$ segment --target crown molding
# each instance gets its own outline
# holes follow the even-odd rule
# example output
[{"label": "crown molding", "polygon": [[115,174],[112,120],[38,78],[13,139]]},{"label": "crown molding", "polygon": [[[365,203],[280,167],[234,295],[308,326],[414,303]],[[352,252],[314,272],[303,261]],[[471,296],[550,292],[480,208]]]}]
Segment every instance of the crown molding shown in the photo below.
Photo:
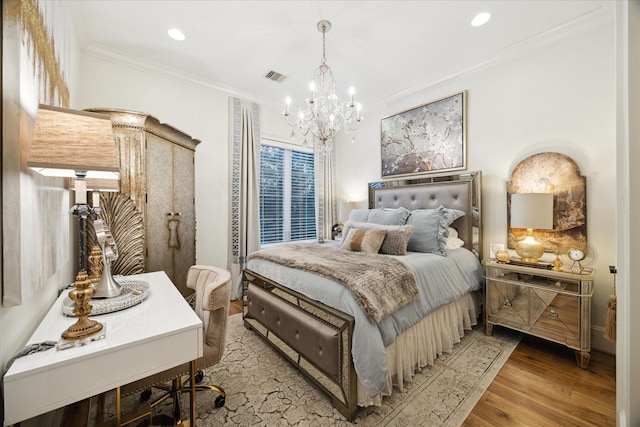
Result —
[{"label": "crown molding", "polygon": [[178,82],[211,89],[232,97],[238,97],[250,101],[265,104],[273,104],[273,101],[264,98],[258,97],[255,94],[239,90],[233,87],[199,77],[193,75],[171,67],[151,61],[138,58],[118,50],[108,48],[98,44],[92,44],[83,51],[84,55],[129,68],[161,77],[170,79]]}]

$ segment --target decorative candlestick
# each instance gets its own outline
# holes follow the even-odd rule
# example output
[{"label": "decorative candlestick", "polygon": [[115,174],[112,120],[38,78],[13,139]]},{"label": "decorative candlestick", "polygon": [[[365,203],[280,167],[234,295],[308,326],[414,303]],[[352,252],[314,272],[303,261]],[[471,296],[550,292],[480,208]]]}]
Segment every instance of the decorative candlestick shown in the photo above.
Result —
[{"label": "decorative candlestick", "polygon": [[91,252],[88,258],[88,262],[90,266],[91,275],[90,276],[90,280],[92,285],[97,284],[100,280],[102,272],[103,267],[102,260],[102,253],[98,244],[94,244],[91,250]]}]

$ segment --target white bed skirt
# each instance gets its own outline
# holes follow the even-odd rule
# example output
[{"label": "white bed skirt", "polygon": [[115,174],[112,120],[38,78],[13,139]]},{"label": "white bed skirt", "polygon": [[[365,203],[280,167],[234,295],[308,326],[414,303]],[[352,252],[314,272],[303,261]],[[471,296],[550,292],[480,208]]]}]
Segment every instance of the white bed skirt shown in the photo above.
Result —
[{"label": "white bed skirt", "polygon": [[477,324],[477,315],[479,311],[479,293],[473,292],[468,294],[449,304],[438,309],[428,315],[421,321],[398,336],[394,343],[386,348],[388,369],[387,379],[383,391],[371,398],[362,384],[358,380],[357,395],[357,406],[381,406],[383,396],[391,395],[393,387],[403,390],[405,381],[411,381],[415,372],[426,366],[432,365],[437,357],[444,353],[451,353],[454,344],[460,342],[460,338],[464,336],[464,330],[470,330],[473,325]]}]

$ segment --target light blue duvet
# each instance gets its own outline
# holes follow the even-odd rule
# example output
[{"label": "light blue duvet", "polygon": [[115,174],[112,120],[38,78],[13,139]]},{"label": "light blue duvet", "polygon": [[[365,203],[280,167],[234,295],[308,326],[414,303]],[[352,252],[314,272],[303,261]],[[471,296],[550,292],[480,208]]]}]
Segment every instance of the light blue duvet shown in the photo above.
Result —
[{"label": "light blue duvet", "polygon": [[[261,259],[251,259],[247,264],[247,269],[301,293],[310,298],[349,314],[355,318],[352,354],[355,369],[359,379],[371,397],[383,390],[387,374],[387,366],[385,348],[395,340],[396,336],[418,322],[425,316],[438,308],[451,302],[469,292],[480,289],[482,278],[482,267],[476,256],[464,248],[449,250],[446,257],[433,254],[409,252],[406,256],[392,256],[407,265],[414,273],[420,289],[420,298],[376,324],[369,323],[362,309],[355,301],[348,290],[341,284],[305,271],[297,270]],[[325,244],[333,246],[333,242]]]}]

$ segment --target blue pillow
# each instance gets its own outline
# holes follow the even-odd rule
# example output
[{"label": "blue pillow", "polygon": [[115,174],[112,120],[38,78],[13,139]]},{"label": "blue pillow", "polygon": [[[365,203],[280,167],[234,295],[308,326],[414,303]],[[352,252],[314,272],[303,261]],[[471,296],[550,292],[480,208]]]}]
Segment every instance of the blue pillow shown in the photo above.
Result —
[{"label": "blue pillow", "polygon": [[368,217],[367,222],[382,225],[405,225],[411,213],[408,209],[402,207],[395,209],[384,208],[376,209],[370,209]]},{"label": "blue pillow", "polygon": [[414,252],[432,253],[443,256],[447,255],[445,238],[447,237],[448,219],[445,210],[439,209],[419,210],[412,211],[410,216],[407,221],[407,225],[414,225],[414,230],[409,240],[407,250]]},{"label": "blue pillow", "polygon": [[447,226],[451,225],[455,220],[465,215],[465,212],[458,210],[447,208],[446,208],[441,205],[435,210],[440,210],[445,213],[445,217],[447,224]]},{"label": "blue pillow", "polygon": [[350,213],[348,219],[348,221],[355,222],[365,222],[366,224],[368,217],[369,213],[369,209],[353,209]]}]

